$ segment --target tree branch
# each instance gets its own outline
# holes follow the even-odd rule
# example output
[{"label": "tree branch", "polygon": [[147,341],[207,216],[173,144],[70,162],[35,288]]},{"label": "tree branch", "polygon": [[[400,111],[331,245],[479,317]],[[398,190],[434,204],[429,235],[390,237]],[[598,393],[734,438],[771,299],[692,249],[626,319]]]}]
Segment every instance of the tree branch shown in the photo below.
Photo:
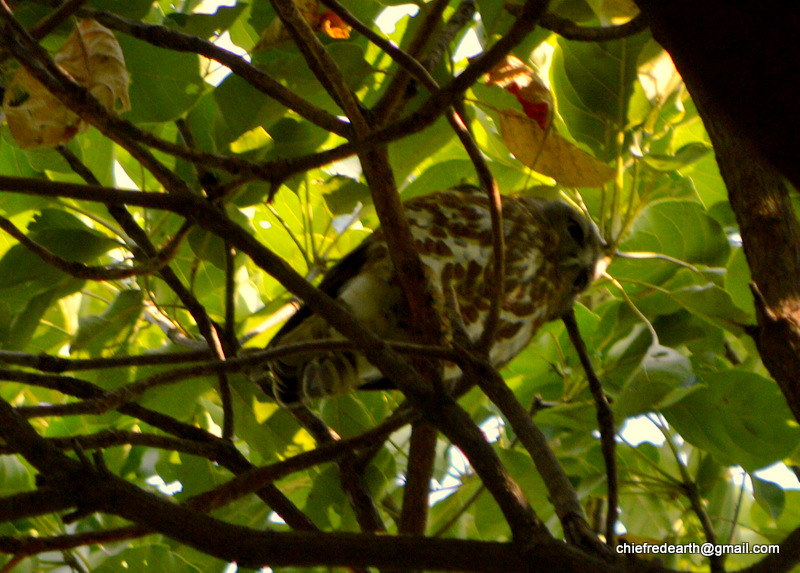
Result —
[{"label": "tree branch", "polygon": [[575,490],[547,442],[546,438],[527,412],[504,382],[497,371],[484,361],[476,359],[472,354],[464,349],[463,356],[467,360],[465,376],[478,385],[495,405],[499,408],[530,455],[546,486],[562,526],[567,541],[582,548],[602,555],[608,553],[608,549],[598,541],[585,518]]},{"label": "tree branch", "polygon": [[158,25],[149,24],[128,19],[109,12],[90,9],[83,9],[82,15],[92,18],[111,29],[124,33],[155,46],[175,51],[198,54],[222,64],[258,90],[317,126],[328,131],[347,138],[353,133],[349,125],[326,111],[311,104],[241,57],[206,40]]},{"label": "tree branch", "polygon": [[[568,40],[590,42],[600,42],[611,41],[626,38],[641,32],[647,28],[647,23],[641,13],[637,15],[632,19],[624,24],[613,26],[593,27],[581,26],[570,20],[548,12],[539,22],[542,27],[554,32]],[[515,10],[509,10],[512,14]]]},{"label": "tree branch", "polygon": [[613,414],[600,381],[595,372],[585,344],[579,330],[573,306],[569,310],[562,318],[571,341],[578,355],[589,382],[590,390],[594,399],[601,439],[601,447],[606,468],[608,510],[606,516],[605,536],[607,545],[612,548],[616,546],[616,535],[615,528],[619,510],[619,497],[618,474],[615,451],[616,447],[616,429]]},{"label": "tree branch", "polygon": [[124,279],[159,271],[173,259],[191,228],[188,224],[181,227],[164,247],[153,256],[142,263],[131,266],[118,267],[106,266],[93,266],[59,257],[43,246],[31,239],[20,230],[9,220],[4,217],[0,217],[0,228],[14,238],[23,246],[44,262],[75,278],[96,281],[107,281]]},{"label": "tree branch", "polygon": [[[15,18],[3,1],[0,5],[0,18],[4,23],[5,32],[0,41],[28,72],[68,107],[83,119],[95,126],[108,137],[122,146],[135,158],[169,191],[175,193],[190,193],[189,189],[181,179],[157,160],[148,150],[141,146],[139,142],[154,138],[131,124],[115,117],[87,90],[73,81],[57,66],[46,52],[24,29]],[[139,137],[131,137],[131,132],[135,133]]]}]

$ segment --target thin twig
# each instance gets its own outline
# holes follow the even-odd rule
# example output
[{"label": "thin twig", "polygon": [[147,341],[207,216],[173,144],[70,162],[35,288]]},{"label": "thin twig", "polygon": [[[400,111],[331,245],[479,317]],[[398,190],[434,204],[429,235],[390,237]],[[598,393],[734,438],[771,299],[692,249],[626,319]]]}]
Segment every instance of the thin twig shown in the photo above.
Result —
[{"label": "thin twig", "polygon": [[528,414],[494,368],[484,360],[477,359],[465,348],[462,355],[467,362],[464,366],[465,377],[472,378],[495,405],[499,408],[530,455],[545,484],[560,521],[567,541],[589,551],[605,555],[608,550],[597,539],[586,520],[576,492],[549,445],[545,436]]},{"label": "thin twig", "polygon": [[[673,455],[681,475],[680,488],[690,501],[690,506],[700,522],[707,542],[718,546],[718,538],[699,492],[698,487],[682,459],[671,433],[667,430],[666,425],[659,420],[655,420],[652,415],[648,415],[648,419],[656,426],[665,438],[665,442]],[[709,554],[709,561],[711,573],[723,573],[725,569],[724,564],[726,555]]]},{"label": "thin twig", "polygon": [[[401,65],[401,69],[389,82],[384,93],[372,109],[378,124],[382,125],[390,118],[401,111],[401,105],[404,101],[411,77],[407,68]],[[424,52],[425,47],[433,36],[433,32],[439,24],[443,13],[449,3],[449,0],[437,0],[419,8],[423,13],[420,17],[421,23],[415,35],[411,40],[404,54],[415,62]],[[332,2],[325,4],[335,11],[335,6]],[[361,31],[361,27],[356,28]],[[375,36],[373,32],[370,36]]]},{"label": "thin twig", "polygon": [[170,365],[190,362],[207,361],[213,359],[212,354],[207,350],[180,352],[172,352],[160,354],[148,354],[112,357],[105,358],[75,359],[47,354],[33,354],[16,351],[10,351],[0,350],[0,363],[23,366],[37,370],[41,372],[56,373],[87,370],[103,370],[111,368],[120,368],[136,366]]},{"label": "thin twig", "polygon": [[[352,449],[345,449],[335,459],[339,472],[340,483],[354,513],[361,530],[367,533],[385,532],[386,530],[368,487],[365,477],[366,466],[362,465]],[[299,406],[291,409],[291,413],[295,418],[314,438],[323,447],[331,446],[342,442],[341,438],[323,422],[324,421],[304,406]]]},{"label": "thin twig", "polygon": [[312,72],[337,104],[345,113],[354,129],[356,137],[364,134],[369,128],[367,123],[361,111],[359,103],[349,88],[341,70],[321,43],[292,0],[270,0],[273,8],[300,50]]},{"label": "thin twig", "polygon": [[619,495],[618,474],[615,451],[616,447],[616,429],[613,414],[599,379],[595,372],[585,344],[579,330],[573,307],[562,318],[571,341],[578,355],[589,383],[590,390],[595,402],[598,423],[601,439],[601,448],[606,468],[608,507],[606,518],[605,536],[607,545],[612,548],[616,546],[616,533],[615,528],[619,510]]},{"label": "thin twig", "polygon": [[335,440],[329,440],[313,450],[307,451],[267,466],[252,469],[217,487],[194,497],[190,503],[194,506],[210,511],[224,506],[282,478],[321,464],[332,462],[347,454],[372,447],[375,442],[381,442],[416,416],[410,409],[405,409],[381,424],[357,436],[350,438]]},{"label": "thin twig", "polygon": [[[116,390],[93,396],[86,400],[65,404],[45,405],[29,408],[23,407],[19,410],[27,416],[43,416],[91,414],[99,414],[119,407],[130,402],[155,388],[175,384],[184,380],[211,374],[238,372],[246,368],[261,365],[269,361],[288,356],[316,351],[357,350],[351,341],[344,340],[317,340],[308,342],[289,344],[267,350],[249,353],[236,358],[212,361],[201,364],[159,373],[129,384]],[[14,370],[0,369],[6,380],[22,382],[71,394],[73,378],[54,375],[44,375]],[[390,347],[398,352],[443,359],[454,359],[454,353],[449,349],[404,343],[389,343]]]},{"label": "thin twig", "polygon": [[[186,307],[215,358],[221,359],[225,357],[217,332],[216,326],[208,315],[205,308],[186,287],[174,271],[168,266],[163,266],[160,270],[161,277]],[[133,217],[124,205],[116,205],[104,201],[110,214],[130,238],[142,251],[147,258],[153,258],[159,256],[148,234]],[[79,175],[91,186],[99,186],[99,182],[92,172],[65,146],[60,146],[58,151],[68,162],[75,172]],[[181,229],[189,230],[191,225],[183,224]],[[163,194],[147,194],[153,196],[172,196]]]},{"label": "thin twig", "polygon": [[[117,429],[111,429],[88,435],[81,435],[59,438],[44,438],[50,443],[62,450],[69,451],[79,446],[86,450],[101,449],[123,445],[137,445],[185,453],[205,458],[211,461],[218,462],[229,455],[214,442],[201,442],[193,440],[143,432],[135,432]],[[0,450],[4,454],[20,453],[4,446]]]},{"label": "thin twig", "polygon": [[184,224],[161,250],[154,256],[141,263],[130,266],[95,266],[69,260],[59,256],[30,238],[10,221],[4,217],[0,217],[0,228],[14,238],[29,251],[38,257],[44,262],[75,278],[96,281],[106,281],[119,280],[141,275],[157,272],[170,263],[175,256],[191,228],[191,224]]}]

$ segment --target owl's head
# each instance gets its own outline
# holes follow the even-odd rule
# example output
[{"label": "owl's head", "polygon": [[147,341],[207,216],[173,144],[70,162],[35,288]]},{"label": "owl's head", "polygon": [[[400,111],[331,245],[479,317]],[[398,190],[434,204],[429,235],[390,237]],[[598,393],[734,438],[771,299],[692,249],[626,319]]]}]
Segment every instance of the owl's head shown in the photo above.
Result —
[{"label": "owl's head", "polygon": [[563,201],[553,201],[542,199],[526,199],[531,210],[536,212],[544,229],[546,229],[548,260],[553,265],[558,292],[563,294],[557,308],[553,309],[552,316],[557,316],[568,309],[578,294],[587,289],[599,273],[598,264],[603,256],[603,242],[594,223],[580,212]]}]

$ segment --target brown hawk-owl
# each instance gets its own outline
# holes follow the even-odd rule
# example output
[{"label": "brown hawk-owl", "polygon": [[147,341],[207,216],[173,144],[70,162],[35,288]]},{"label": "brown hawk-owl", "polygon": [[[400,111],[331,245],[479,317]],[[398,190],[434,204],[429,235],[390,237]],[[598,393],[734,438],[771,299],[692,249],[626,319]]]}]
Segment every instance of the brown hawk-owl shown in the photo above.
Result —
[{"label": "brown hawk-owl", "polygon": [[[564,202],[522,197],[503,197],[502,207],[505,244],[505,296],[490,360],[495,367],[503,367],[524,348],[541,325],[563,315],[578,294],[592,282],[600,253],[601,241],[592,223]],[[443,301],[442,276],[447,271],[468,336],[474,341],[480,336],[490,304],[492,290],[485,271],[492,257],[492,235],[489,205],[486,196],[475,187],[465,185],[409,200],[404,205],[412,234],[423,264],[428,273],[435,300]],[[354,315],[381,337],[397,341],[412,341],[410,313],[393,267],[382,231],[378,229],[359,246],[328,271],[319,285],[321,289],[347,306]],[[295,354],[271,362],[273,395],[287,407],[312,398],[343,393],[360,386],[384,387],[380,372],[357,353],[345,351]],[[302,306],[274,337],[267,348],[305,341],[343,338],[324,319]],[[445,369],[445,378],[455,377],[459,371],[454,365]]]}]

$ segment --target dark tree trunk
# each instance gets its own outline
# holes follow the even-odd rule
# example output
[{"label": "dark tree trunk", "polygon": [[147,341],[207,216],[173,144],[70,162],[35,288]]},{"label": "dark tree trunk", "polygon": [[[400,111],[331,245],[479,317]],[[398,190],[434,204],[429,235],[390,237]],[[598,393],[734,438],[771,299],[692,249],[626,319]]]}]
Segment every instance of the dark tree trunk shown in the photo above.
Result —
[{"label": "dark tree trunk", "polygon": [[800,12],[791,4],[779,2],[737,4],[719,0],[702,1],[677,0],[665,3],[659,0],[637,0],[657,40],[669,52],[689,89],[712,139],[721,173],[728,189],[730,202],[738,221],[755,288],[759,326],[752,330],[764,363],[779,385],[795,417],[800,420],[800,249],[800,229],[793,211],[784,177],[800,188],[800,116],[797,112],[800,88],[793,79],[800,66],[800,53],[795,44],[796,31],[800,28]]}]

